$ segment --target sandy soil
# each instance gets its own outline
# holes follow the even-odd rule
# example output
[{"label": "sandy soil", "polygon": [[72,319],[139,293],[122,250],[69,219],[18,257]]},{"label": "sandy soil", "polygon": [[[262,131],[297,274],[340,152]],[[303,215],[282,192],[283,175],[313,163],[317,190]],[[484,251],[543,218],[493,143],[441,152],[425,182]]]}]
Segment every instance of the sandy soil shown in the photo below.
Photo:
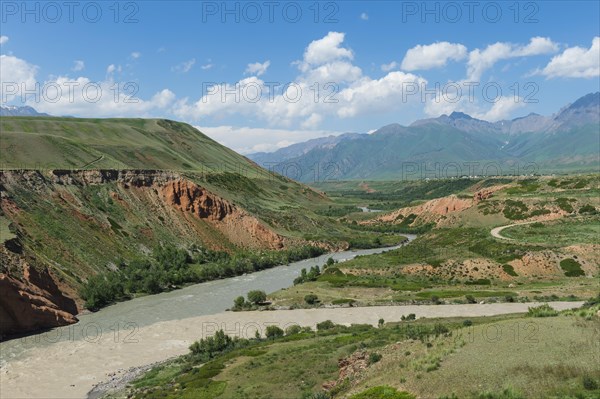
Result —
[{"label": "sandy soil", "polygon": [[[402,315],[413,313],[418,317],[470,317],[525,312],[532,303],[499,303],[491,304],[386,306],[358,308],[315,309],[250,312],[225,312],[220,314],[163,322],[140,328],[135,335],[126,338],[123,334],[117,340],[112,332],[104,333],[98,341],[94,339],[62,342],[40,348],[33,355],[17,360],[12,360],[0,369],[0,398],[85,398],[88,392],[100,382],[110,380],[116,371],[138,367],[187,353],[189,344],[201,337],[211,335],[216,330],[222,328],[229,334],[253,337],[257,328],[264,330],[268,324],[276,324],[283,328],[292,324],[314,327],[317,323],[328,319],[340,324],[367,323],[375,325],[381,317],[388,322],[400,321]],[[553,302],[552,306],[558,310],[581,306],[582,302]]]}]

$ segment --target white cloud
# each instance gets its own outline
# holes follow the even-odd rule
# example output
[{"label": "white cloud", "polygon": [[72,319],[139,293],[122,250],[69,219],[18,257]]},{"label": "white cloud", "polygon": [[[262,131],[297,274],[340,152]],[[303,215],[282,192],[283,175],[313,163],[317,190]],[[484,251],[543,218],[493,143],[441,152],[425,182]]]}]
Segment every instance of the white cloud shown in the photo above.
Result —
[{"label": "white cloud", "polygon": [[4,101],[8,102],[16,98],[21,96],[21,91],[24,85],[26,90],[34,90],[36,83],[36,76],[38,67],[24,60],[11,55],[3,55],[0,55],[0,80],[1,84],[0,93],[0,101]]},{"label": "white cloud", "polygon": [[449,60],[459,61],[467,57],[467,49],[463,44],[444,42],[437,42],[430,45],[418,45],[408,50],[401,64],[402,69],[409,71],[419,70],[423,70],[442,67],[446,65]]},{"label": "white cloud", "polygon": [[550,78],[562,77],[573,78],[591,78],[600,76],[600,37],[595,37],[590,48],[588,49],[576,46],[576,47],[567,48],[564,52],[552,58],[550,62],[542,70],[537,72]]},{"label": "white cloud", "polygon": [[263,63],[257,62],[248,64],[246,70],[245,69],[245,74],[255,75],[256,76],[260,76],[264,74],[267,70],[270,65],[270,60],[268,60]]},{"label": "white cloud", "polygon": [[329,32],[325,37],[311,42],[306,49],[304,53],[304,68],[316,65],[321,65],[333,61],[344,59],[353,60],[353,55],[352,50],[340,47],[344,40],[346,34],[338,32]]},{"label": "white cloud", "polygon": [[218,142],[228,147],[241,154],[247,154],[259,152],[270,152],[299,142],[303,142],[311,139],[333,135],[338,135],[342,132],[319,130],[294,130],[244,127],[237,127],[225,125],[221,126],[207,127],[194,126],[199,130]]},{"label": "white cloud", "polygon": [[195,58],[194,58],[187,61],[181,63],[171,68],[172,71],[175,72],[186,73],[190,71],[193,66],[196,62]]},{"label": "white cloud", "polygon": [[391,72],[379,79],[372,79],[363,75],[361,69],[350,62],[353,53],[342,47],[343,34],[330,33],[323,38],[310,43],[304,53],[304,60],[297,62],[300,73],[288,86],[271,87],[255,75],[236,82],[213,86],[199,100],[191,102],[186,98],[177,102],[172,111],[179,117],[199,121],[209,117],[226,119],[236,115],[267,122],[268,126],[286,128],[298,126],[308,129],[316,129],[327,116],[346,118],[394,110],[402,110],[406,103],[420,96],[414,96],[407,100],[402,97],[408,83],[425,84],[425,80],[415,75],[397,71]]},{"label": "white cloud", "polygon": [[79,72],[77,71],[81,71],[85,68],[85,64],[84,61],[80,60],[75,60],[72,69],[72,71]]},{"label": "white cloud", "polygon": [[211,63],[207,63],[209,64],[201,65],[200,69],[201,68],[203,70],[208,70],[212,68],[213,68],[214,65]]},{"label": "white cloud", "polygon": [[494,122],[510,118],[515,110],[525,107],[526,105],[523,98],[511,96],[504,96],[497,99],[487,111],[474,113],[473,116],[479,119]]},{"label": "white cloud", "polygon": [[122,68],[120,65],[110,64],[107,68],[106,73],[109,74],[109,75],[114,73],[115,72],[119,72],[119,74],[122,70]]},{"label": "white cloud", "polygon": [[467,65],[467,80],[472,81],[479,81],[483,73],[494,65],[497,61],[518,57],[522,57],[549,54],[558,51],[558,45],[553,42],[548,38],[539,37],[535,37],[530,40],[529,44],[518,46],[510,43],[500,42],[487,46],[484,50],[476,49],[469,53],[469,59]]},{"label": "white cloud", "polygon": [[141,57],[141,53],[136,51],[137,52],[133,52],[132,51],[131,56],[133,59],[137,59]]},{"label": "white cloud", "polygon": [[398,68],[399,66],[399,64],[395,61],[389,62],[391,63],[381,65],[381,70],[385,72],[389,72],[390,71]]},{"label": "white cloud", "polygon": [[363,20],[368,20],[369,18],[368,14],[364,12],[362,14],[361,12],[360,19]]},{"label": "white cloud", "polygon": [[[136,88],[115,81],[111,78],[101,81],[93,81],[86,77],[81,77],[74,79],[64,76],[60,76],[42,83],[42,87],[48,87],[47,96],[40,101],[28,101],[27,104],[42,112],[48,113],[52,115],[70,115],[82,117],[150,117],[163,116],[166,109],[175,101],[175,94],[168,89],[164,89],[156,93],[148,101],[136,96]],[[115,85],[119,85],[119,90],[116,90]],[[61,90],[56,90],[57,86]]]},{"label": "white cloud", "polygon": [[0,35],[0,45],[2,45],[8,42],[9,38],[10,37],[6,36],[2,35],[1,37]]}]

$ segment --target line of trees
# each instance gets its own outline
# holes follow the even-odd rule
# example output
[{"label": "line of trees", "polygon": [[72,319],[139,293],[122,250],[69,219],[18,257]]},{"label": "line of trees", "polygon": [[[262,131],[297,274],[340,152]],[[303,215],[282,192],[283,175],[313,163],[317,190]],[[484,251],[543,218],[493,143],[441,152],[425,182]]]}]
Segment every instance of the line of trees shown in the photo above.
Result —
[{"label": "line of trees", "polygon": [[114,302],[127,299],[138,293],[153,294],[173,289],[185,284],[197,283],[249,273],[321,255],[326,250],[312,246],[304,246],[282,251],[243,251],[233,254],[201,248],[195,246],[188,249],[177,248],[171,244],[155,248],[151,256],[134,259],[128,263],[122,261],[118,262],[116,271],[110,271],[90,277],[79,292],[85,301],[86,308],[96,310]]}]

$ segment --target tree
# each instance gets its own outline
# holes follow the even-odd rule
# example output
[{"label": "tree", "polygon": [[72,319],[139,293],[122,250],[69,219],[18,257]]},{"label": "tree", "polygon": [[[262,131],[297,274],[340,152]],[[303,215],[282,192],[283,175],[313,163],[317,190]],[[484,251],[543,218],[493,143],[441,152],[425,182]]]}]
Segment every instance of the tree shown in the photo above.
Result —
[{"label": "tree", "polygon": [[307,304],[312,305],[319,301],[317,295],[313,294],[307,294],[304,298],[304,300]]},{"label": "tree", "polygon": [[266,337],[269,339],[275,339],[283,336],[284,335],[284,331],[280,328],[279,327],[274,325],[271,325],[266,327]]},{"label": "tree", "polygon": [[265,292],[260,290],[253,290],[249,292],[248,291],[247,297],[250,302],[257,305],[261,303],[265,302],[267,297]]},{"label": "tree", "polygon": [[383,318],[380,318],[378,322],[378,327],[381,328],[384,326],[385,322]]},{"label": "tree", "polygon": [[333,265],[334,263],[335,265],[335,260],[331,257],[330,256],[327,260],[326,265],[328,267]]},{"label": "tree", "polygon": [[246,303],[245,298],[242,296],[238,296],[234,301],[234,309],[242,309]]}]

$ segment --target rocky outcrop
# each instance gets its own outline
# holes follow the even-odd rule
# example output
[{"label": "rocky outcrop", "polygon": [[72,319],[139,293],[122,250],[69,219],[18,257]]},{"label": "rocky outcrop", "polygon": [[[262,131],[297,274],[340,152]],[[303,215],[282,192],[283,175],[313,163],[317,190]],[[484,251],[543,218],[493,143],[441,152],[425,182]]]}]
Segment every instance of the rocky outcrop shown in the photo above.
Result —
[{"label": "rocky outcrop", "polygon": [[0,272],[0,338],[13,334],[18,334],[71,324],[77,321],[75,316],[78,312],[77,306],[74,300],[64,295],[61,291],[53,277],[47,269],[39,271],[25,263],[23,270],[23,275],[20,279]]},{"label": "rocky outcrop", "polygon": [[[419,205],[410,207],[402,208],[393,212],[378,217],[375,221],[387,223],[401,223],[408,215],[417,215],[416,225],[432,221],[436,222],[443,216],[456,212],[460,212],[473,206],[475,202],[470,198],[460,198],[455,195],[449,195],[451,196],[431,200]],[[372,223],[372,221],[367,221],[366,223]]]},{"label": "rocky outcrop", "polygon": [[237,245],[247,247],[259,247],[273,249],[279,249],[284,247],[284,238],[270,230],[256,218],[224,199],[211,193],[207,190],[186,179],[180,178],[162,185],[159,190],[165,202],[183,212],[189,213],[212,224],[228,237],[231,242]]}]

